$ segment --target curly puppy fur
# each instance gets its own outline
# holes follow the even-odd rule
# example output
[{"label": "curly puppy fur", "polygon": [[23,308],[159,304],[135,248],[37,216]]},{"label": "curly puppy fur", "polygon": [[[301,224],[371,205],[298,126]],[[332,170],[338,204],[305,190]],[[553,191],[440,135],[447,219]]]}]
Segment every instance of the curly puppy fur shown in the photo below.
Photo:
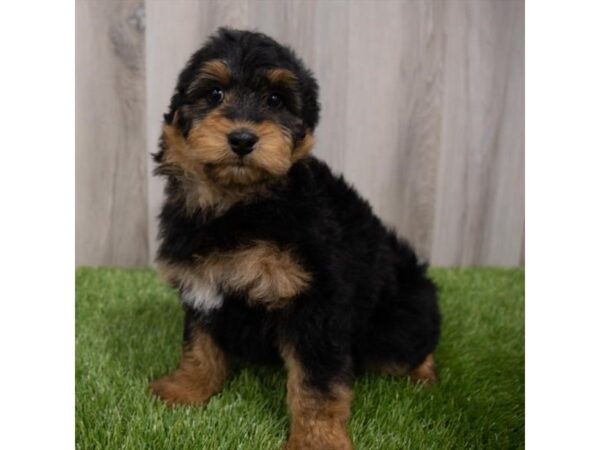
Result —
[{"label": "curly puppy fur", "polygon": [[432,354],[439,340],[440,324],[435,287],[409,245],[384,226],[357,192],[319,160],[310,156],[314,130],[319,118],[318,87],[314,78],[292,51],[260,33],[221,29],[191,58],[181,74],[164,123],[159,153],[154,154],[157,174],[167,177],[166,198],[160,217],[160,245],[157,258],[159,271],[180,293],[185,314],[183,354],[180,367],[171,375],[151,384],[154,393],[170,404],[203,404],[222,388],[231,361],[262,362],[283,362],[288,371],[288,401],[292,421],[287,449],[348,449],[352,447],[345,428],[350,412],[352,377],[369,367],[428,383],[436,381]]}]

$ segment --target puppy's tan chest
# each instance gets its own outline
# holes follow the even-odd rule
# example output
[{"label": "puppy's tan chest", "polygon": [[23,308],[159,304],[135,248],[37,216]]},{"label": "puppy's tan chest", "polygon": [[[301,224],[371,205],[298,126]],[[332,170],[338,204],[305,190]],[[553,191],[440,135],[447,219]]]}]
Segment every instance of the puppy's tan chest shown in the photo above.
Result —
[{"label": "puppy's tan chest", "polygon": [[229,251],[212,253],[198,257],[193,265],[180,265],[169,263],[159,263],[159,273],[182,291],[182,301],[197,309],[204,310],[216,309],[222,305],[225,294],[242,294],[251,303],[262,304],[268,309],[276,309],[284,306],[308,288],[312,277],[305,269],[292,250],[282,248],[268,241],[256,241],[251,244]]}]

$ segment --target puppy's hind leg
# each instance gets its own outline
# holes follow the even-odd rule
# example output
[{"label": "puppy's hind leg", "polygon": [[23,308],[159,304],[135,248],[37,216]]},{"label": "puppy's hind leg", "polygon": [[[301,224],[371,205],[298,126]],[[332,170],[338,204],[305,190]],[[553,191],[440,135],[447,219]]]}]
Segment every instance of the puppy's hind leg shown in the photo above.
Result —
[{"label": "puppy's hind leg", "polygon": [[415,368],[409,371],[408,375],[411,380],[416,383],[427,385],[432,385],[437,383],[437,377],[435,361],[434,362],[433,354],[429,354],[421,364]]},{"label": "puppy's hind leg", "polygon": [[433,353],[438,344],[440,332],[440,318],[437,302],[436,289],[432,282],[426,279],[416,280],[412,287],[404,287],[393,296],[387,297],[372,318],[371,331],[368,341],[369,345],[370,367],[376,370],[396,376],[407,376],[414,382],[427,385],[431,385],[437,382],[436,368]]},{"label": "puppy's hind leg", "polygon": [[421,364],[411,370],[406,364],[394,363],[389,363],[371,364],[368,369],[378,372],[393,376],[402,377],[408,377],[413,382],[417,384],[432,385],[437,383],[437,374],[433,354],[429,354]]},{"label": "puppy's hind leg", "polygon": [[151,391],[168,405],[173,406],[178,404],[191,405],[201,405],[207,403],[210,398],[221,390],[228,372],[228,363],[225,355],[209,334],[201,330],[195,330],[189,339],[184,343],[180,365],[172,374],[154,381],[150,385]]}]

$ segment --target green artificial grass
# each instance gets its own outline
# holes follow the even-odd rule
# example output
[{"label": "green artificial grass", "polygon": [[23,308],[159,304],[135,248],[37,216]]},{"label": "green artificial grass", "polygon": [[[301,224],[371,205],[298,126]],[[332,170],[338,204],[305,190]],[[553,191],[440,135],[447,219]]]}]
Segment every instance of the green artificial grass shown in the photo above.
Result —
[{"label": "green artificial grass", "polygon": [[[234,370],[222,393],[202,408],[179,407],[171,410],[151,397],[147,389],[148,381],[172,371],[178,363],[182,330],[182,314],[174,291],[162,284],[151,270],[98,269],[80,268],[76,275],[76,447],[82,449],[278,449],[285,440],[288,427],[285,398],[285,372],[281,369],[254,367]],[[403,379],[371,374],[356,380],[349,431],[356,449],[501,449],[524,448],[524,272],[517,269],[433,269],[430,273],[440,287],[440,301],[444,320],[441,344],[436,354],[441,382],[431,389],[412,385]]]}]

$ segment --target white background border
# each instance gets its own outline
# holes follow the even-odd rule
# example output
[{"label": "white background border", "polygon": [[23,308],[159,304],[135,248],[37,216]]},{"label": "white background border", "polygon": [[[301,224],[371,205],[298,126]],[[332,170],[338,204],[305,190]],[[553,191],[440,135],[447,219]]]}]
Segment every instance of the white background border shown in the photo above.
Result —
[{"label": "white background border", "polygon": [[[527,447],[531,449],[600,448],[600,384],[595,378],[599,371],[600,294],[598,290],[600,220],[600,3],[593,1],[526,0],[526,319],[527,382],[526,387]],[[0,42],[3,67],[0,71],[0,108],[2,131],[0,164],[2,279],[0,306],[0,336],[2,363],[0,374],[2,425],[1,448],[74,448],[74,2],[4,2],[0,8]]]},{"label": "white background border", "polygon": [[2,417],[0,449],[74,449],[74,118],[74,1],[17,1],[1,2],[0,11],[0,128],[0,251],[0,353],[2,360],[0,374],[0,412]]},{"label": "white background border", "polygon": [[600,449],[600,397],[599,368],[600,292],[598,288],[600,247],[600,58],[600,3],[596,1],[572,1],[526,0],[526,443],[528,449]]}]

